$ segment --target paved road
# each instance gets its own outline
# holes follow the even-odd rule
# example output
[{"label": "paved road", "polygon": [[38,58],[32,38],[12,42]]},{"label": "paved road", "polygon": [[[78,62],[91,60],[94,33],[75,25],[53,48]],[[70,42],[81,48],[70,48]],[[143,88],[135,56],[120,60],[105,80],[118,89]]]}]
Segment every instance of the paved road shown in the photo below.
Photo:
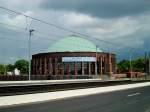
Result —
[{"label": "paved road", "polygon": [[79,97],[67,99],[52,101],[40,103],[32,104],[17,106],[4,108],[0,108],[0,112],[150,112],[150,86],[146,87],[127,90],[114,92],[102,94],[93,95],[81,97]]}]

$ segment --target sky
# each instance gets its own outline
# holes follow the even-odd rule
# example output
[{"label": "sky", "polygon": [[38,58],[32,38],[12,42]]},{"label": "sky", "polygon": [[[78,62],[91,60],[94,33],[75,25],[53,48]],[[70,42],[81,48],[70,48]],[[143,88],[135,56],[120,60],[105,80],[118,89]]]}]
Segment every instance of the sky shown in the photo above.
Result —
[{"label": "sky", "polygon": [[[103,51],[116,53],[118,59],[128,58],[130,54],[133,58],[137,56],[143,56],[144,52],[150,50],[150,44],[149,46],[150,36],[150,1],[146,0],[0,0],[0,6],[8,8],[36,18],[40,19],[76,32],[81,32],[90,36],[86,38],[92,41],[102,49]],[[0,9],[0,63],[11,63],[15,62],[15,60],[23,58],[27,59],[28,55],[28,38],[29,34],[28,29],[34,29],[35,31],[32,37],[32,54],[42,52],[46,52],[49,46],[50,46],[55,42],[62,38],[73,34],[73,33],[61,30],[56,28],[25,17],[2,9]],[[110,42],[112,44],[105,43],[104,41]]]}]

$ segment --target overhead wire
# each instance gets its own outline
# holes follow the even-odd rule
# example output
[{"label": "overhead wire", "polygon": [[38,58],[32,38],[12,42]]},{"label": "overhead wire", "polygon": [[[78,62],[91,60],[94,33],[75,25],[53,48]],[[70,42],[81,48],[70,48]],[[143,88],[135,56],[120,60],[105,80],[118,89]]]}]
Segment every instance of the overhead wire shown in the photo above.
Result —
[{"label": "overhead wire", "polygon": [[[42,20],[41,19],[30,16],[27,15],[20,12],[16,11],[3,7],[0,6],[0,8],[11,12],[15,13],[19,15],[22,15],[26,17],[26,28],[24,28],[28,31],[30,28],[27,28],[28,27],[27,22],[28,17],[29,19],[33,20],[46,24],[50,26],[52,26],[58,29],[72,33],[78,35],[76,36],[81,36],[82,38],[89,39],[89,38],[93,40],[91,41],[97,41],[101,43],[105,43],[105,46],[108,45],[116,46],[116,48],[120,47],[121,48],[127,48],[126,51],[122,50],[118,52],[119,51],[112,51],[116,53],[117,53],[117,54],[122,52],[126,52],[128,51],[129,54],[142,55],[144,54],[141,52],[139,52],[139,49],[131,47],[131,46],[124,45],[108,41],[97,38],[99,37],[91,36],[88,34],[78,32],[65,28],[55,24]],[[42,32],[34,29],[37,34],[38,31],[38,33],[49,36],[49,34],[45,33]],[[50,39],[48,38],[44,38],[42,35],[41,37],[45,39],[50,40],[50,42],[55,41],[55,40],[51,38]],[[55,37],[58,37],[58,35],[56,36],[55,34]],[[97,45],[98,47],[102,45]],[[88,47],[86,46],[85,46],[83,47]],[[141,49],[142,51],[144,50],[142,49]],[[59,38],[61,37],[60,35]],[[39,35],[38,37],[40,37]],[[57,39],[56,40],[57,42]]]},{"label": "overhead wire", "polygon": [[133,47],[120,44],[111,42],[105,40],[99,39],[96,37],[90,36],[87,34],[82,33],[71,30],[60,26],[46,21],[42,20],[41,19],[30,16],[17,11],[15,11],[11,9],[9,9],[5,7],[0,6],[1,9],[9,11],[17,14],[22,15],[26,17],[40,22],[54,27],[65,31],[70,32],[74,34],[78,34],[79,35],[84,36],[84,38],[88,38],[86,37],[91,38],[93,38],[97,40],[101,41],[105,43],[110,44],[117,46],[124,46],[125,48],[129,48],[133,50],[139,51],[139,49],[133,48]]},{"label": "overhead wire", "polygon": [[[38,31],[38,30],[35,30],[35,32],[36,32],[34,35],[36,35],[35,37],[42,38],[43,39],[49,40],[51,43],[52,41],[58,41],[58,39],[54,39],[54,38],[47,38],[47,36],[49,36],[53,34],[43,33],[44,32]],[[21,33],[25,33],[25,34],[28,34],[27,30],[28,31],[28,28],[26,27],[25,29],[24,27],[21,27],[17,25],[10,25],[10,24],[2,23],[2,22],[0,22],[1,25],[6,25],[10,27],[14,27],[22,31],[25,31]],[[83,47],[89,48],[88,44],[87,46],[84,45],[84,46],[82,46],[82,44],[81,45],[75,45],[75,46],[80,46],[81,47],[82,46]],[[66,43],[66,45],[69,44],[69,45],[74,45],[73,43],[64,42]],[[57,37],[61,37],[58,35],[52,35],[56,37],[57,36]],[[36,35],[36,33],[40,34],[40,35]],[[42,36],[40,36],[42,34]],[[44,37],[43,35],[45,35]],[[98,46],[99,47],[99,45]],[[45,36],[46,36],[46,37]],[[21,41],[21,40],[20,40]],[[110,45],[110,44],[109,44]],[[62,46],[63,47],[63,46]],[[90,47],[91,48],[91,47]]]},{"label": "overhead wire", "polygon": [[[49,38],[42,36],[44,35],[40,36],[42,34],[43,34],[47,36],[51,35],[49,34],[48,34],[41,32],[37,30],[34,31],[40,34],[40,35],[33,34],[35,35],[35,37],[48,40],[51,41],[58,41],[58,39],[53,38]],[[69,45],[67,44],[72,45],[74,45],[78,47],[92,48],[94,47],[89,47],[88,45],[84,45],[84,47],[80,41],[81,44],[79,45],[80,44],[75,44],[72,42],[73,43],[65,42],[64,41],[64,46],[61,47],[63,47]],[[0,23],[0,24],[5,25],[12,27],[18,28],[20,31],[20,28],[24,30],[22,31],[26,31],[24,32],[23,33],[27,34],[26,30],[27,32],[26,28],[17,26],[18,25],[12,25],[4,23]],[[54,36],[56,36],[55,34]],[[19,41],[21,41],[20,39]],[[27,40],[26,42],[28,42]],[[57,36],[58,36],[58,35],[57,34]],[[60,36],[59,35],[59,37],[60,37]],[[3,37],[3,39],[4,39],[4,38]],[[7,37],[7,39],[8,39],[8,38]],[[13,39],[12,38],[12,40],[13,40]],[[16,40],[17,40],[17,39],[16,38]]]}]

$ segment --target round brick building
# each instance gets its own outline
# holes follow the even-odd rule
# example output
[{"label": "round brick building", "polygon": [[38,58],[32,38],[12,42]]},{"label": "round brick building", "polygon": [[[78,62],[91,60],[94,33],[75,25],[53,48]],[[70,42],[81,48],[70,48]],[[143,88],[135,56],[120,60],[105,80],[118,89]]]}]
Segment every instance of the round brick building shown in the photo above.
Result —
[{"label": "round brick building", "polygon": [[48,52],[44,53],[34,54],[32,57],[32,74],[36,76],[37,75],[43,75],[48,77],[51,79],[59,79],[86,78],[99,78],[103,76],[111,76],[116,70],[116,61],[115,54],[108,53],[104,52],[93,43],[90,41],[86,39],[80,37],[74,36],[69,36],[58,41],[49,47]]}]

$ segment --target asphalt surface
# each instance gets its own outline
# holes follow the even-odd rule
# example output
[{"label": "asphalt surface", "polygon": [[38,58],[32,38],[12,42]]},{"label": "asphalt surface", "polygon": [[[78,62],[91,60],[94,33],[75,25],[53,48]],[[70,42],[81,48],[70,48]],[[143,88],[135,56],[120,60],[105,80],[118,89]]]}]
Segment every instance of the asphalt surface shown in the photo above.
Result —
[{"label": "asphalt surface", "polygon": [[0,112],[150,112],[150,86],[146,87],[139,88],[120,91],[112,92],[108,93],[92,95],[88,96],[77,97],[73,98],[64,99],[52,101],[30,104],[23,105],[17,106],[12,106],[0,108]]}]

